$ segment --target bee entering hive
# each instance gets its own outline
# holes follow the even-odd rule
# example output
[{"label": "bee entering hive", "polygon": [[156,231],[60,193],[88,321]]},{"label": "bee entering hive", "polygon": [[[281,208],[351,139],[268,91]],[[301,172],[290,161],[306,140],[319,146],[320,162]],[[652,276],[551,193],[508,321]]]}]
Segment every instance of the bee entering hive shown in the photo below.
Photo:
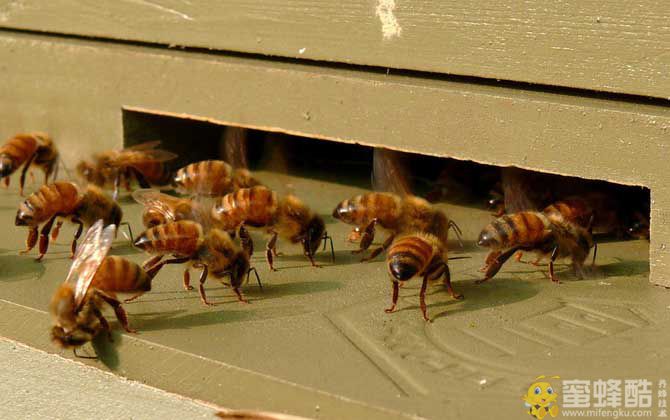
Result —
[{"label": "bee entering hive", "polygon": [[[351,230],[344,237],[348,244],[357,243],[358,249],[351,250],[367,261],[380,260],[396,239],[413,232],[435,235],[454,252],[486,251],[479,270],[469,275],[480,281],[503,276],[515,266],[506,264],[509,258],[533,268],[557,283],[561,277],[576,279],[589,278],[590,274],[603,279],[610,273],[648,273],[648,257],[628,266],[627,241],[639,240],[645,248],[649,238],[650,193],[649,189],[531,171],[512,167],[503,168],[466,161],[435,157],[254,129],[227,126],[209,122],[124,110],[125,145],[133,145],[160,138],[165,149],[179,156],[173,163],[175,168],[199,161],[221,160],[230,163],[230,169],[221,169],[231,181],[210,195],[222,195],[230,191],[261,184],[276,188],[280,194],[296,194],[315,208],[322,209],[324,220],[336,230],[348,225]],[[326,199],[344,186],[357,192],[348,196],[344,193],[331,203]],[[301,190],[300,180],[317,181],[318,191]],[[376,229],[386,232],[382,242],[373,247]],[[218,174],[216,165],[190,168]],[[615,250],[609,263],[599,264],[598,251],[607,262],[609,249]],[[246,171],[242,180],[235,185],[236,171]],[[180,176],[188,178],[183,168]],[[449,230],[455,235],[448,239]]]}]

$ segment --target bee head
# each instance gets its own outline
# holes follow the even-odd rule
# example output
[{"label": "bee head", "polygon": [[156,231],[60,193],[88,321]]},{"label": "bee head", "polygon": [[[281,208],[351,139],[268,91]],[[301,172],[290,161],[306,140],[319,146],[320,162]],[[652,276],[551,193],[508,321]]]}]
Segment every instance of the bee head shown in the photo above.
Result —
[{"label": "bee head", "polygon": [[123,217],[123,213],[119,205],[115,202],[114,202],[107,217],[104,222],[106,226],[113,224],[118,227]]},{"label": "bee head", "polygon": [[353,223],[353,219],[354,207],[349,199],[344,201],[340,202],[334,210],[332,214],[333,218],[349,224]]},{"label": "bee head", "polygon": [[93,179],[93,175],[95,171],[94,165],[87,161],[82,161],[77,164],[76,168],[77,174],[81,176],[85,180],[90,181]]},{"label": "bee head", "polygon": [[389,263],[389,271],[393,278],[398,281],[406,281],[417,275],[419,270],[415,261],[402,254],[391,256]]},{"label": "bee head", "polygon": [[231,286],[235,287],[239,287],[243,284],[248,273],[250,269],[250,266],[248,256],[243,251],[239,251],[234,257],[230,265],[224,270],[220,272],[213,272],[214,276],[220,277],[230,273]]},{"label": "bee head", "polygon": [[477,242],[479,246],[491,248],[496,248],[500,246],[500,243],[497,235],[493,232],[485,228],[480,234]]},{"label": "bee head", "polygon": [[303,241],[303,245],[304,251],[306,255],[315,255],[316,252],[321,244],[324,237],[325,229],[325,224],[323,220],[320,216],[316,215],[310,220],[308,225],[305,239]]},{"label": "bee head", "polygon": [[51,330],[51,341],[58,347],[68,349],[75,348],[83,345],[92,339],[91,335],[77,329],[69,332],[59,326],[53,326]]},{"label": "bee head", "polygon": [[10,156],[4,154],[0,156],[0,177],[2,178],[6,177],[10,175],[14,172],[15,168],[14,161]]}]

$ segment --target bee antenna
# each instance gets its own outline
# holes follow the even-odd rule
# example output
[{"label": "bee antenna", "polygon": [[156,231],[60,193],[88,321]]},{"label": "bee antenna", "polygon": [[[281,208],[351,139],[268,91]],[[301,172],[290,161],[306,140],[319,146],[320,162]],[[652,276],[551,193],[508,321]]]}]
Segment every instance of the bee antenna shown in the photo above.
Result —
[{"label": "bee antenna", "polygon": [[247,283],[248,283],[250,275],[251,272],[253,271],[257,280],[257,282],[259,286],[260,289],[263,290],[263,287],[259,276],[257,271],[255,267],[253,267],[249,269],[247,273]]},{"label": "bee antenna", "polygon": [[130,236],[129,239],[128,237],[123,231],[123,235],[128,239],[130,240],[131,244],[131,245],[135,243],[131,227],[129,223],[130,222],[123,222],[119,224],[119,226],[126,225]]},{"label": "bee antenna", "polygon": [[56,166],[56,172],[54,176],[54,181],[56,178],[57,180],[59,167],[62,166],[66,174],[68,180],[71,180],[72,178],[71,174],[67,166],[61,157],[59,155],[58,159],[58,163]]},{"label": "bee antenna", "polygon": [[465,248],[461,238],[462,232],[459,226],[452,220],[450,220],[449,223],[449,227],[451,227],[454,231],[457,237],[457,239],[461,248]]},{"label": "bee antenna", "polygon": [[324,241],[323,246],[323,251],[325,251],[327,247],[327,245],[326,241],[330,241],[331,253],[332,260],[334,263],[335,259],[333,241],[332,237],[326,232],[324,232],[323,241]]}]

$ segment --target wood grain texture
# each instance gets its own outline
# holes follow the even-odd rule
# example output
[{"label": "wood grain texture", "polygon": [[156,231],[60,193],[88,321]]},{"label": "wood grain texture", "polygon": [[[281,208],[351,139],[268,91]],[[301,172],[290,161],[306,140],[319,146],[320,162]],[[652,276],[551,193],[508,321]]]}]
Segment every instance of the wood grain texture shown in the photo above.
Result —
[{"label": "wood grain texture", "polygon": [[61,151],[70,167],[80,155],[122,143],[121,108],[211,121],[223,124],[296,134],[316,138],[468,160],[501,166],[512,166],[552,173],[651,187],[653,196],[651,257],[653,281],[670,286],[670,248],[663,242],[670,234],[670,189],[665,186],[670,173],[667,160],[670,136],[670,108],[572,96],[414,78],[247,59],[27,35],[7,34],[0,37],[0,99],[0,111],[7,121],[0,128],[0,137],[29,129],[49,131],[57,140],[78,145]]},{"label": "wood grain texture", "polygon": [[482,2],[419,0],[384,0],[321,2],[305,0],[230,1],[140,0],[99,1],[93,0],[2,0],[0,4],[0,26],[5,27],[242,52],[482,77],[666,98],[670,97],[670,9],[664,0],[647,0],[608,2],[597,0],[502,0]]}]

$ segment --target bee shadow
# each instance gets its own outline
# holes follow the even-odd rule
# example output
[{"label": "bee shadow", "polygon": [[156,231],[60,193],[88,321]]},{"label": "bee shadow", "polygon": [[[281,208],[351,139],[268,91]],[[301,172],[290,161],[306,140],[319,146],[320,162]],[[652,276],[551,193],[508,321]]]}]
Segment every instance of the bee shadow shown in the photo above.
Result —
[{"label": "bee shadow", "polygon": [[[349,250],[336,250],[334,254],[335,256],[334,261],[330,249],[323,251],[320,249],[316,254],[314,258],[316,263],[325,267],[330,265],[339,266],[366,263],[361,261],[362,256],[370,254],[354,254]],[[287,255],[283,254],[275,258],[275,265],[279,270],[293,268],[311,267],[311,264],[306,256],[301,253]],[[301,265],[287,266],[281,266],[282,261],[293,262],[305,262]],[[383,261],[384,257],[381,255],[370,262]],[[254,260],[255,263],[258,264],[265,261],[264,256],[262,259]]]},{"label": "bee shadow", "polygon": [[281,307],[265,308],[257,310],[249,306],[244,307],[244,309],[232,309],[228,306],[226,309],[214,310],[211,308],[207,308],[199,312],[188,312],[185,310],[179,310],[157,314],[153,313],[134,314],[134,325],[140,332],[145,331],[180,330],[186,330],[199,327],[222,324],[272,319],[302,315],[308,312],[308,310],[294,306],[285,306]]},{"label": "bee shadow", "polygon": [[35,258],[30,256],[12,255],[0,255],[0,271],[2,274],[2,281],[19,281],[31,278],[39,278],[45,273],[45,265],[35,260]]},{"label": "bee shadow", "polygon": [[112,341],[110,341],[106,333],[98,334],[91,343],[99,361],[109,369],[109,370],[114,371],[118,370],[120,362],[118,347],[123,341],[123,334],[118,330],[119,326],[116,324],[112,324]]},{"label": "bee shadow", "polygon": [[606,277],[633,276],[640,275],[649,273],[650,269],[648,260],[625,260],[617,258],[617,262],[601,265],[596,264],[596,269],[602,272]]},{"label": "bee shadow", "polygon": [[[436,319],[456,313],[474,311],[486,308],[511,304],[532,298],[540,292],[541,286],[533,282],[518,280],[498,281],[493,288],[488,283],[480,284],[476,284],[472,281],[458,282],[453,283],[454,289],[465,296],[462,301],[450,299],[428,305],[428,308],[440,309],[458,303],[462,304],[457,308],[437,313],[432,319]],[[429,295],[432,295],[445,292],[444,289],[436,287]]]}]

